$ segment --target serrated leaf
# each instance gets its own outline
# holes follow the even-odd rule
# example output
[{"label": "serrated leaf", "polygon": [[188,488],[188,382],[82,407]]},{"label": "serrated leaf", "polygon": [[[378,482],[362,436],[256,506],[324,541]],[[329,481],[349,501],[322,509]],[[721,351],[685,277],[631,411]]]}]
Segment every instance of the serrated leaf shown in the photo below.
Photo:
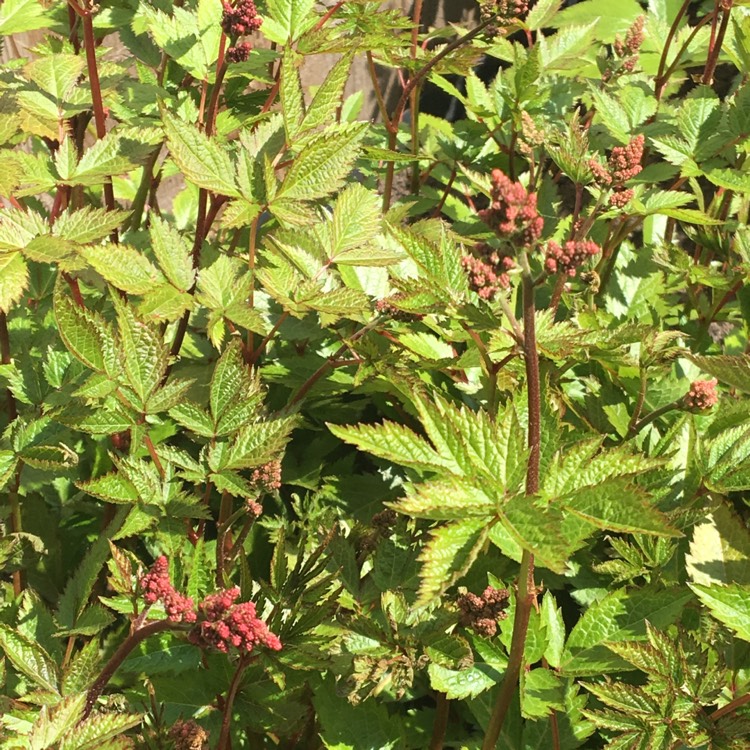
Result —
[{"label": "serrated leaf", "polygon": [[[64,239],[77,244],[84,244],[94,242],[105,237],[121,225],[131,213],[127,211],[108,211],[102,208],[85,206],[77,210],[63,212],[56,221],[53,228],[54,234]],[[113,252],[119,252],[119,248],[116,249],[109,247],[110,257]]]},{"label": "serrated leaf", "polygon": [[233,179],[234,167],[227,152],[216,142],[193,126],[164,111],[163,118],[163,125],[172,158],[188,180],[197,186],[218,194],[238,198],[240,194]]},{"label": "serrated leaf", "polygon": [[7,37],[13,34],[31,31],[42,28],[49,22],[45,8],[39,0],[5,0],[0,7],[0,36]]},{"label": "serrated leaf", "polygon": [[182,291],[169,284],[164,283],[146,292],[138,305],[138,314],[147,320],[171,322],[180,319],[184,313],[194,307],[194,299],[188,292]]},{"label": "serrated leaf", "polygon": [[714,585],[706,586],[699,584],[688,584],[700,600],[709,610],[714,617],[732,630],[743,640],[750,641],[750,585],[732,584],[718,586]]},{"label": "serrated leaf", "polygon": [[132,728],[138,726],[142,720],[142,716],[137,714],[113,713],[93,715],[79,724],[63,738],[59,750],[99,750],[107,745],[107,741],[120,735]]},{"label": "serrated leaf", "polygon": [[435,520],[457,520],[475,517],[490,519],[498,513],[498,503],[480,489],[458,479],[449,477],[444,479],[406,485],[406,497],[391,505],[396,510],[411,517]]},{"label": "serrated leaf", "polygon": [[293,52],[291,47],[285,47],[281,64],[279,92],[281,103],[287,142],[292,143],[294,138],[299,134],[301,124],[305,114],[304,99],[298,64],[298,58]]},{"label": "serrated leaf", "polygon": [[68,695],[84,691],[95,679],[98,674],[98,668],[102,658],[98,641],[93,639],[84,645],[81,649],[72,659],[64,670],[62,682],[62,695]]},{"label": "serrated leaf", "polygon": [[150,216],[149,234],[152,249],[162,271],[170,282],[178,289],[184,291],[191,289],[195,281],[195,272],[193,268],[191,243],[168,222],[157,216]]},{"label": "serrated leaf", "polygon": [[80,307],[62,293],[62,285],[58,284],[55,291],[54,302],[54,310],[58,331],[66,347],[78,360],[91,369],[102,374],[106,369],[104,352],[108,333],[108,327],[102,318],[95,313]]},{"label": "serrated leaf", "polygon": [[371,425],[343,426],[328,424],[328,429],[339,438],[363,450],[401,465],[427,470],[436,471],[443,469],[451,469],[454,465],[453,461],[443,459],[425,439],[402,425],[384,420],[383,425]]},{"label": "serrated leaf", "polygon": [[191,431],[204,437],[214,437],[214,424],[209,414],[201,407],[197,404],[187,399],[169,409],[169,415],[182,426]]},{"label": "serrated leaf", "polygon": [[358,183],[354,183],[341,192],[334,205],[328,248],[328,256],[333,263],[352,263],[348,257],[355,251],[363,262],[370,245],[375,238],[381,226],[381,214],[378,196]]},{"label": "serrated leaf", "polygon": [[351,124],[338,128],[332,132],[324,132],[310,140],[294,160],[279,189],[275,201],[282,199],[287,202],[298,200],[313,200],[325,197],[341,187],[343,180],[350,171],[359,152],[359,143],[364,136],[368,126],[364,124]]},{"label": "serrated leaf", "polygon": [[241,341],[234,339],[226,348],[217,362],[212,375],[209,396],[209,401],[211,413],[217,424],[228,408],[236,404],[238,399],[259,395],[260,384],[257,378],[245,363],[241,353],[242,349]]},{"label": "serrated leaf", "polygon": [[4,623],[0,623],[0,646],[9,660],[17,670],[45,690],[58,694],[58,676],[54,662],[44,649],[38,644],[22,635]]},{"label": "serrated leaf", "polygon": [[13,305],[21,299],[28,285],[29,275],[27,263],[20,252],[0,254],[0,311],[5,313],[9,312]]},{"label": "serrated leaf", "polygon": [[119,323],[120,337],[124,359],[124,371],[129,383],[144,405],[148,398],[158,387],[166,374],[169,352],[161,334],[158,329],[139,320],[130,306],[115,296],[114,299]]},{"label": "serrated leaf", "polygon": [[29,747],[33,750],[44,750],[48,748],[57,746],[62,736],[76,725],[81,718],[85,707],[86,697],[84,693],[65,698],[53,708],[43,706],[29,736]]},{"label": "serrated leaf", "polygon": [[638,590],[631,592],[621,589],[614,591],[589,607],[570,633],[561,662],[562,674],[573,676],[598,675],[602,673],[632,668],[620,658],[616,656],[606,647],[605,643],[632,640],[644,640],[646,636],[646,621],[658,628],[663,628],[674,622],[690,599],[692,594],[678,587],[658,591]]},{"label": "serrated leaf", "polygon": [[284,447],[296,422],[296,417],[284,417],[248,426],[239,431],[231,444],[221,465],[221,469],[236,469],[255,468],[276,458]]},{"label": "serrated leaf", "polygon": [[52,96],[59,106],[65,102],[85,67],[85,60],[80,56],[70,53],[57,53],[41,56],[27,64],[24,69],[27,77],[36,84],[43,92]]},{"label": "serrated leaf", "polygon": [[108,502],[117,503],[132,504],[138,501],[139,497],[136,487],[120,473],[110,473],[97,478],[76,483],[77,487],[84,492]]},{"label": "serrated leaf", "polygon": [[315,4],[315,0],[268,0],[267,5],[268,13],[261,28],[263,35],[276,44],[285,46],[289,43],[298,40],[315,22],[315,17],[312,13]]},{"label": "serrated leaf", "polygon": [[134,131],[125,129],[109,131],[105,137],[99,140],[86,150],[78,163],[75,173],[69,182],[73,184],[92,185],[102,184],[109,177],[125,173],[134,169],[148,154],[152,147],[153,138],[150,132],[141,132],[140,139]]},{"label": "serrated leaf", "polygon": [[689,550],[685,557],[686,570],[691,580],[695,583],[707,586],[732,584],[750,585],[750,535],[742,520],[726,503],[722,503],[708,515],[706,519],[694,527]]},{"label": "serrated leaf", "polygon": [[92,245],[82,248],[79,252],[87,261],[104,279],[117,288],[129,294],[141,295],[151,291],[164,282],[164,278],[161,273],[142,253],[127,245],[120,244],[116,246]]},{"label": "serrated leaf", "polygon": [[611,479],[600,483],[598,486],[585,488],[560,498],[558,503],[564,508],[600,528],[631,533],[643,533],[664,536],[681,536],[681,533],[671,526],[664,515],[648,503],[647,494],[623,479]]},{"label": "serrated leaf", "polygon": [[345,87],[349,76],[352,63],[352,55],[343,55],[331,69],[323,82],[318,88],[315,94],[302,123],[301,129],[305,130],[327,125],[335,120],[336,111],[341,105]]},{"label": "serrated leaf", "polygon": [[470,519],[444,525],[432,531],[430,539],[423,548],[419,558],[422,564],[420,575],[421,582],[416,606],[426,605],[441,595],[468,571],[486,542],[489,529],[485,519]]},{"label": "serrated leaf", "polygon": [[117,511],[114,518],[107,529],[107,536],[101,534],[88,549],[81,563],[72,577],[70,577],[58,604],[57,619],[62,629],[71,630],[76,627],[79,619],[86,608],[94,585],[102,568],[110,555],[109,539],[120,526],[125,518],[128,509],[124,507]]}]

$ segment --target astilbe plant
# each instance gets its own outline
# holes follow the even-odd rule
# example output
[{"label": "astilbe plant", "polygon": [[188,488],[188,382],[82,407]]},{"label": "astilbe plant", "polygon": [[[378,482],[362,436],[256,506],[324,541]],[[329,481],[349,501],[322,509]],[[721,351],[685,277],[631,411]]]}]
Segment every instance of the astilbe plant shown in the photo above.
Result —
[{"label": "astilbe plant", "polygon": [[[750,188],[746,164],[750,132],[750,14],[738,2],[630,2],[612,13],[605,2],[481,1],[461,24],[432,29],[438,3],[335,2],[186,0],[180,3],[5,0],[0,8],[4,58],[0,75],[0,652],[0,747],[10,750],[317,748],[632,748],[746,750],[750,733],[750,426]],[[455,121],[436,117],[435,90],[455,96]],[[323,52],[338,60],[308,90],[303,84]],[[364,96],[348,82],[370,79]]]}]

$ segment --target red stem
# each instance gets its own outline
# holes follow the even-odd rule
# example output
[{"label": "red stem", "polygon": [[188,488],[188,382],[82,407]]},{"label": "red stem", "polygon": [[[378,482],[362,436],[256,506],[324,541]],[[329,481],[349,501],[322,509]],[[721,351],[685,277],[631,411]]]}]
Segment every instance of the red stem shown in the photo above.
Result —
[{"label": "red stem", "polygon": [[98,699],[117,670],[132,650],[141,642],[152,635],[174,629],[182,629],[180,625],[169,620],[162,620],[148,624],[129,635],[112,656],[88,692],[85,706],[81,721],[85,720],[90,714]]},{"label": "red stem", "polygon": [[[85,49],[89,81],[92,95],[92,102],[97,138],[101,140],[106,136],[106,116],[104,108],[96,57],[96,42],[93,25],[92,11],[88,8],[82,18]],[[114,193],[111,178],[107,178],[103,186],[105,204],[107,211],[115,211]],[[115,228],[110,235],[113,242],[118,243],[118,233]],[[75,4],[71,2],[71,7],[76,8]]]}]

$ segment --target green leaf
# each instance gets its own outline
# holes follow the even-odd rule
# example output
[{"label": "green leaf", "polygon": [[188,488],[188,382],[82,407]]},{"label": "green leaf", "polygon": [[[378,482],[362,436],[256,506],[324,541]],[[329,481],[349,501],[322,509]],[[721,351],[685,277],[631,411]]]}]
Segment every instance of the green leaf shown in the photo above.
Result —
[{"label": "green leaf", "polygon": [[[107,281],[117,288],[129,294],[142,295],[153,290],[160,284],[164,282],[164,278],[161,273],[142,253],[127,245],[120,244],[115,246],[111,245],[91,245],[80,250],[81,254],[96,271]],[[112,262],[114,254],[116,261]]]},{"label": "green leaf", "polygon": [[430,539],[424,547],[419,558],[422,563],[420,574],[421,583],[416,606],[426,605],[441,595],[466,573],[474,562],[485,544],[489,530],[486,519],[469,519],[462,521],[450,523],[433,530]]},{"label": "green leaf", "polygon": [[102,184],[109,177],[131,171],[146,158],[153,148],[155,131],[146,129],[137,131],[124,128],[111,131],[85,151],[78,164],[74,175],[69,182],[73,184],[92,185]]},{"label": "green leaf", "polygon": [[312,139],[294,160],[286,175],[275,200],[283,199],[286,203],[298,200],[312,200],[325,197],[341,187],[344,179],[352,168],[360,147],[359,143],[366,133],[367,124],[360,123],[341,126],[334,131],[322,133]]},{"label": "green leaf", "polygon": [[529,497],[519,496],[508,501],[502,509],[501,525],[492,530],[490,538],[505,554],[512,557],[501,529],[505,530],[517,545],[533,554],[537,559],[538,564],[558,573],[563,573],[571,556],[593,529],[586,524],[577,525],[567,518],[558,508],[535,505]]},{"label": "green leaf", "polygon": [[53,97],[59,106],[65,103],[84,69],[86,63],[83,57],[70,53],[57,53],[39,57],[26,65],[24,69],[27,77],[39,86],[41,90]]},{"label": "green leaf", "polygon": [[386,421],[381,425],[371,425],[343,426],[328,424],[328,429],[339,438],[363,450],[398,464],[425,470],[438,471],[442,469],[451,469],[454,465],[453,461],[443,459],[430,445],[426,440],[402,425]]},{"label": "green leaf", "polygon": [[450,477],[438,480],[406,485],[406,497],[393,504],[392,507],[401,513],[417,518],[424,518],[434,520],[458,520],[466,518],[479,517],[488,519],[498,514],[498,503],[478,488],[456,478]]},{"label": "green leaf", "polygon": [[561,662],[562,673],[571,676],[586,676],[632,668],[626,662],[612,653],[605,645],[609,642],[641,640],[646,638],[646,620],[655,628],[664,628],[675,621],[691,598],[691,594],[683,589],[676,587],[657,591],[645,589],[631,592],[620,588],[589,607],[570,633]]},{"label": "green leaf", "polygon": [[[113,211],[89,206],[85,206],[77,210],[63,212],[54,224],[53,231],[56,236],[77,244],[84,244],[97,241],[105,237],[121,225],[130,214],[130,212],[117,210]],[[116,248],[109,247],[109,252],[119,252],[120,246]]]},{"label": "green leaf", "polygon": [[169,415],[182,426],[198,435],[206,437],[214,437],[215,434],[214,423],[209,414],[201,407],[197,404],[187,399],[176,405],[169,410]]},{"label": "green leaf", "polygon": [[193,126],[164,111],[163,116],[163,124],[171,156],[187,180],[201,188],[226,196],[239,197],[240,194],[233,179],[234,167],[227,152],[216,142]]},{"label": "green leaf", "polygon": [[[368,262],[368,256],[377,258],[378,252],[372,252],[371,246],[381,227],[380,203],[377,194],[367,189],[359,183],[354,183],[341,192],[334,205],[333,216],[330,228],[330,235],[325,244],[331,262],[339,264],[366,265],[375,265],[373,261]],[[399,258],[390,252],[390,262],[397,262]]]},{"label": "green leaf", "polygon": [[182,317],[184,313],[194,307],[194,300],[188,292],[179,290],[170,284],[163,283],[144,294],[142,299],[138,305],[138,315],[147,320],[171,322]]},{"label": "green leaf", "polygon": [[84,492],[107,502],[116,503],[132,504],[138,501],[139,495],[135,486],[120,473],[110,473],[94,479],[86,481],[77,482],[76,486]]},{"label": "green leaf", "polygon": [[204,81],[209,79],[214,70],[219,48],[219,41],[222,33],[221,26],[222,5],[208,0],[200,0],[196,7],[183,7],[179,5],[169,6],[172,15],[148,5],[140,6],[133,26],[136,33],[149,32],[158,46],[197,80]]},{"label": "green leaf", "polygon": [[276,44],[286,46],[291,42],[295,41],[314,25],[316,19],[313,13],[316,0],[267,0],[267,14],[264,19],[261,31],[265,37]]},{"label": "green leaf", "polygon": [[85,708],[86,698],[85,693],[66,697],[53,708],[43,706],[33,727],[29,739],[29,747],[34,750],[52,747],[60,747],[63,743],[58,744],[65,733],[72,729],[80,721]]},{"label": "green leaf", "polygon": [[699,584],[688,584],[700,600],[710,611],[713,616],[732,630],[743,640],[750,641],[750,585],[733,584],[718,586],[714,585],[706,586]]},{"label": "green leaf", "polygon": [[352,63],[352,56],[348,54],[341,57],[331,69],[323,82],[318,88],[308,109],[301,126],[301,130],[306,130],[328,125],[336,119],[336,111],[341,105],[347,81],[349,77]]},{"label": "green leaf", "polygon": [[[143,717],[138,714],[116,713],[108,713],[93,715],[79,724],[65,736],[59,750],[121,750],[117,744],[110,744],[106,742],[141,724]],[[122,750],[130,745],[129,740],[123,738],[126,744],[122,745]]]},{"label": "green leaf", "polygon": [[9,312],[13,305],[21,299],[28,285],[29,279],[29,273],[27,264],[20,252],[0,253],[0,311],[5,313]]},{"label": "green leaf", "polygon": [[750,535],[742,520],[729,505],[723,502],[700,523],[694,526],[689,552],[685,557],[686,569],[691,580],[695,583],[707,586],[732,584],[750,585]]},{"label": "green leaf", "polygon": [[300,76],[298,58],[290,47],[285,47],[284,54],[281,62],[280,85],[279,93],[281,101],[282,111],[287,142],[291,144],[300,132],[302,121],[305,115],[304,98]]},{"label": "green leaf", "polygon": [[266,463],[278,457],[289,438],[290,433],[296,423],[296,416],[280,418],[248,426],[241,429],[230,446],[224,460],[218,469],[241,469],[254,468]]},{"label": "green leaf", "polygon": [[552,710],[564,711],[564,689],[561,679],[553,671],[543,668],[536,668],[526,672],[522,672],[521,683],[521,709],[523,717],[533,719],[541,719],[548,716]]},{"label": "green leaf", "polygon": [[624,479],[610,479],[594,487],[588,487],[560,498],[559,502],[562,507],[600,528],[617,531],[632,533],[638,532],[663,536],[681,536],[681,533],[671,526],[664,515],[649,504],[645,493]]},{"label": "green leaf", "polygon": [[161,384],[167,370],[169,351],[158,328],[146,324],[138,319],[130,306],[114,295],[113,299],[117,311],[122,349],[124,357],[124,371],[129,383],[144,405],[148,398]]},{"label": "green leaf", "polygon": [[58,604],[57,620],[63,630],[73,630],[77,625],[87,607],[89,599],[100,572],[110,556],[109,538],[119,529],[128,511],[127,507],[119,508],[113,520],[107,528],[107,534],[101,534],[88,549],[81,563],[72,577],[68,579],[68,582]]},{"label": "green leaf", "polygon": [[235,338],[229,344],[217,362],[211,379],[209,401],[211,413],[217,425],[229,408],[237,405],[239,401],[251,398],[254,402],[260,393],[260,383],[258,377],[245,364],[242,354],[242,343]]},{"label": "green leaf", "polygon": [[54,312],[59,334],[68,350],[81,362],[92,370],[102,373],[108,369],[105,360],[105,349],[112,340],[112,336],[106,323],[99,315],[85,308],[79,306],[62,293],[62,284],[58,283],[55,290],[54,301]]},{"label": "green leaf", "polygon": [[0,646],[10,661],[17,670],[45,690],[58,694],[58,677],[55,663],[43,648],[37,643],[25,637],[5,624],[0,623]]},{"label": "green leaf", "polygon": [[171,224],[158,216],[150,216],[149,234],[153,251],[160,268],[171,284],[181,291],[187,291],[192,288],[195,281],[195,271],[193,267],[191,243]]},{"label": "green leaf", "polygon": [[49,21],[46,10],[39,0],[5,0],[0,7],[0,36],[5,37],[15,34],[31,31],[45,27]]},{"label": "green leaf", "polygon": [[68,695],[82,692],[93,683],[99,672],[99,667],[102,657],[97,639],[92,639],[82,647],[80,651],[74,656],[64,671],[62,683],[62,695]]}]

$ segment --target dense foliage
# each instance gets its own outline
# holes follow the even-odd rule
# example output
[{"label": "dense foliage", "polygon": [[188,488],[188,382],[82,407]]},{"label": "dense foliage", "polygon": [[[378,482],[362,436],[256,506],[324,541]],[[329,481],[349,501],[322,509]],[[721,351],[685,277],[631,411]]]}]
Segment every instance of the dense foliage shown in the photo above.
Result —
[{"label": "dense foliage", "polygon": [[[733,0],[588,0],[562,9],[562,0],[486,0],[475,28],[420,29],[421,0],[408,17],[374,0],[266,0],[5,1],[0,13],[7,62],[0,71],[0,328],[1,653],[0,748],[61,750],[301,748],[717,749],[743,750],[750,741],[750,342],[750,171],[750,6]],[[380,109],[379,124],[358,121],[363,95],[343,96],[352,65],[367,65]],[[454,123],[417,110],[424,94],[440,89],[459,100],[465,116]],[[339,55],[322,86],[304,92],[299,68],[321,52]],[[39,30],[39,42],[23,57],[13,35]],[[393,101],[379,86],[383,67],[398,71]],[[483,57],[500,68],[489,81],[474,72]]]}]

